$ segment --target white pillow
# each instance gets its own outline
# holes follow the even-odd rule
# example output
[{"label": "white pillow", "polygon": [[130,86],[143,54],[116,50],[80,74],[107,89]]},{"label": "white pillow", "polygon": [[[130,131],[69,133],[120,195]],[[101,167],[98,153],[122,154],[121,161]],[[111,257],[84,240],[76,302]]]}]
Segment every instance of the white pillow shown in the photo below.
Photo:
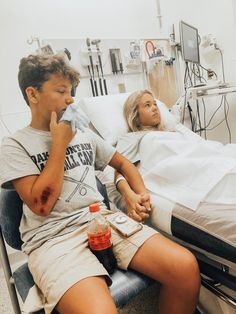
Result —
[{"label": "white pillow", "polygon": [[[88,117],[95,128],[103,138],[111,144],[115,145],[120,137],[128,131],[127,125],[125,120],[123,116],[123,106],[126,100],[131,93],[121,93],[123,94],[118,94],[85,98],[81,99],[78,104],[78,105]],[[176,124],[176,121],[174,117],[169,111],[165,104],[157,100],[157,104],[159,108],[162,120],[164,124],[168,130],[173,130]]]}]

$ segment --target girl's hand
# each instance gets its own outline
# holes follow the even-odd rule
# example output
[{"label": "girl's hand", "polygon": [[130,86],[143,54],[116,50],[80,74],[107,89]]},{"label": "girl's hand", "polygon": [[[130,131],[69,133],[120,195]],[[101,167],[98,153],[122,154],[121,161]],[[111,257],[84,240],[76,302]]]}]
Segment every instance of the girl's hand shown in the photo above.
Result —
[{"label": "girl's hand", "polygon": [[150,196],[149,192],[146,191],[140,194],[141,198],[141,204],[146,208],[147,212],[149,212],[150,214],[151,208]]},{"label": "girl's hand", "polygon": [[128,216],[137,221],[141,222],[148,218],[149,217],[150,209],[150,198],[148,193],[138,194],[132,191],[128,191],[130,192],[125,195],[125,199],[127,206],[127,212]]}]

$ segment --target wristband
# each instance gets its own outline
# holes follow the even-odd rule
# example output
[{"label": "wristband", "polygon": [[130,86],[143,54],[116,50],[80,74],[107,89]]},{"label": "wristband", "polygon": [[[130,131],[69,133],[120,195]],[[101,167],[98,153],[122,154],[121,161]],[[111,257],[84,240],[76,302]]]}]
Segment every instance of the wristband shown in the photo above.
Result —
[{"label": "wristband", "polygon": [[116,187],[119,181],[123,180],[127,181],[126,180],[124,176],[120,176],[116,179],[115,183]]}]

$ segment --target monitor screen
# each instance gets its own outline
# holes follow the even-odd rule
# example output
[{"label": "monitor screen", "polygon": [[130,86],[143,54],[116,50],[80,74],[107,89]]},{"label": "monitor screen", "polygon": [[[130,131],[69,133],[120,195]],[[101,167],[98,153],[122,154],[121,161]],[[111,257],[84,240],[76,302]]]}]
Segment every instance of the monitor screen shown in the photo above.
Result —
[{"label": "monitor screen", "polygon": [[198,29],[182,21],[180,21],[180,29],[181,47],[183,59],[187,62],[200,63],[199,50],[199,48]]}]

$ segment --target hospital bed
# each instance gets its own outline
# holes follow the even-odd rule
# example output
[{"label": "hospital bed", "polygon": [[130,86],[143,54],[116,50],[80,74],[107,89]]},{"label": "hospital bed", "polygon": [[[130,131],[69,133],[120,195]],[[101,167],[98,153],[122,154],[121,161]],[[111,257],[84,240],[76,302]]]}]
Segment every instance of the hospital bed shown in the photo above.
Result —
[{"label": "hospital bed", "polygon": [[[203,301],[201,305],[202,313],[223,314],[230,313],[236,313],[236,207],[224,208],[221,206],[203,211],[193,211],[183,206],[176,206],[172,212],[170,230],[169,235],[163,227],[161,222],[158,229],[167,236],[190,249],[194,253],[198,260],[201,272],[202,280],[201,298]],[[79,101],[78,107],[90,118],[90,127],[108,142],[115,146],[119,137],[127,133],[127,127],[123,115],[123,105],[129,93],[112,95],[91,98],[85,98]],[[175,119],[164,104],[157,102],[161,112],[161,116],[167,126],[171,129],[177,125],[179,131],[193,138],[201,138],[182,124],[177,124]],[[101,174],[100,178],[108,187],[110,179],[106,174]]]}]

